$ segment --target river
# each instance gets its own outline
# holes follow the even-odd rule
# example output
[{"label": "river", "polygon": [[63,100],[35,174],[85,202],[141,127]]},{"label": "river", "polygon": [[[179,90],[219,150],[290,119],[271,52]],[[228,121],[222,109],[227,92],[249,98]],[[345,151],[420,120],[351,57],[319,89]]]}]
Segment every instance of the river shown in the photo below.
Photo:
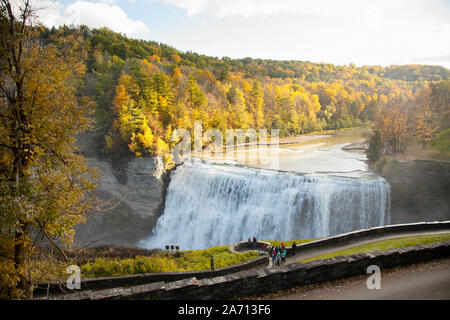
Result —
[{"label": "river", "polygon": [[366,161],[367,159],[363,150],[357,149],[348,151],[343,149],[348,146],[357,143],[361,143],[365,138],[370,129],[362,127],[358,128],[347,129],[327,134],[313,134],[296,137],[285,138],[281,138],[278,147],[244,147],[238,148],[224,161],[224,154],[209,155],[203,155],[203,159],[216,163],[234,163],[251,167],[303,173],[326,172],[355,177],[366,177],[370,172],[369,168]]}]

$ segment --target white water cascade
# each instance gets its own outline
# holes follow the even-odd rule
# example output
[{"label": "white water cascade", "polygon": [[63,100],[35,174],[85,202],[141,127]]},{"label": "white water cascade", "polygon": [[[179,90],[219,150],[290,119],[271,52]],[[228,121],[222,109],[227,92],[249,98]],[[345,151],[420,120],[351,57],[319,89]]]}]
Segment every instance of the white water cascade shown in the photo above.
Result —
[{"label": "white water cascade", "polygon": [[301,174],[236,166],[189,162],[179,166],[173,173],[168,187],[164,212],[159,219],[151,237],[141,244],[148,248],[162,248],[166,245],[179,245],[182,250],[191,249],[202,249],[219,245],[226,245],[245,240],[254,236],[262,240],[286,240],[318,238],[370,227],[389,224],[390,216],[389,207],[390,186],[382,177],[362,178],[339,177],[328,174]]}]

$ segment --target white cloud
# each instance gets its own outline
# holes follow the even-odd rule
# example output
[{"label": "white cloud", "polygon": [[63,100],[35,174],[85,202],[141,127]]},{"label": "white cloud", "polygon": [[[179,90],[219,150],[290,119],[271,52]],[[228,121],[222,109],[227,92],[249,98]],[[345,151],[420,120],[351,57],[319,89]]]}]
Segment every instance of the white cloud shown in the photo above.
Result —
[{"label": "white cloud", "polygon": [[[217,56],[242,57],[320,61],[338,64],[379,64],[384,65],[414,63],[439,63],[449,68],[450,62],[433,58],[447,55],[450,51],[450,42],[444,39],[450,39],[450,4],[446,0],[255,0],[136,0],[147,2],[150,10],[156,10],[152,16],[160,15],[155,21],[144,21],[155,24],[151,39],[169,44],[181,50],[190,50],[200,53]],[[62,5],[62,0],[54,0],[52,7],[42,12],[45,17],[41,19],[47,26],[67,24],[84,24],[96,28],[105,26],[115,31],[124,33],[131,37],[149,39],[149,28],[141,21],[130,18],[127,14],[132,14],[134,10],[142,10],[142,6],[134,6],[135,0],[128,0],[127,13],[119,7],[120,2],[112,0],[70,0],[71,4]],[[175,15],[168,7],[181,8],[186,14],[185,18]],[[173,27],[169,28],[162,26],[159,20],[167,18]],[[41,4],[48,4],[53,0],[31,0]],[[156,1],[167,5],[154,5]]]},{"label": "white cloud", "polygon": [[[241,57],[245,56],[320,61],[342,64],[353,62],[359,65],[366,64],[380,64],[384,65],[414,63],[418,57],[442,56],[450,52],[450,42],[444,40],[450,38],[450,6],[446,0],[324,0],[204,0],[158,0],[185,10],[191,20],[209,17],[210,24],[207,28],[186,34],[173,40],[175,46],[196,50],[202,53],[220,56]],[[438,61],[422,60],[426,63],[435,63]],[[443,65],[450,66],[447,61]]]},{"label": "white cloud", "polygon": [[413,60],[419,63],[425,63],[423,62],[430,63],[434,62],[439,63],[445,64],[450,64],[450,53],[444,55],[438,56],[424,57],[416,58]]},{"label": "white cloud", "polygon": [[[282,14],[301,15],[313,15],[334,17],[345,16],[350,16],[356,12],[360,13],[362,12],[370,14],[367,10],[367,2],[359,0],[317,0],[313,1],[297,0],[244,0],[226,0],[162,0],[163,2],[174,5],[186,10],[188,14],[192,16],[203,13],[211,14],[221,18],[225,17],[242,16],[246,18],[263,15],[270,16]],[[370,8],[389,5],[392,6],[402,6],[404,0],[391,1],[389,0],[372,0]]]},{"label": "white cloud", "polygon": [[142,21],[138,20],[135,21],[129,18],[125,12],[118,6],[113,4],[111,0],[104,0],[100,2],[77,1],[69,5],[65,6],[58,2],[54,2],[46,0],[39,0],[36,5],[45,9],[39,11],[40,18],[44,24],[48,26],[74,25],[86,25],[93,28],[107,27],[117,32],[124,33],[129,36],[145,38],[148,37],[149,29]]}]

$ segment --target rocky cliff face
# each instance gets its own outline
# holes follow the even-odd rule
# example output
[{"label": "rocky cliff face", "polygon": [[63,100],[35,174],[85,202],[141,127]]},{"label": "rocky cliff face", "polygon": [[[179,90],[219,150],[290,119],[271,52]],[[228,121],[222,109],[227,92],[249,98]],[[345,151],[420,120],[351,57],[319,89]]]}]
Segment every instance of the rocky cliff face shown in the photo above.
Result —
[{"label": "rocky cliff face", "polygon": [[391,224],[418,222],[423,221],[435,221],[450,220],[450,162],[419,160],[404,162],[398,162],[391,159],[379,165],[378,169],[385,178],[391,185]]},{"label": "rocky cliff face", "polygon": [[97,194],[101,204],[101,210],[89,216],[86,223],[76,226],[75,246],[96,245],[103,244],[132,245],[141,239],[151,234],[153,228],[164,207],[165,190],[167,186],[170,172],[165,172],[161,159],[157,157],[123,159],[100,159],[93,157],[86,157],[89,165],[97,167],[102,173],[98,183]]}]

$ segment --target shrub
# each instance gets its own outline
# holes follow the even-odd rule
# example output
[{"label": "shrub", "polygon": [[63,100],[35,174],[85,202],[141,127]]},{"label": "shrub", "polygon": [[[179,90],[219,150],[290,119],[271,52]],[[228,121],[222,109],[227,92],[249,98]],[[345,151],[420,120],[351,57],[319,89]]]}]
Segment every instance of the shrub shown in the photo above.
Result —
[{"label": "shrub", "polygon": [[82,266],[81,270],[84,277],[92,278],[99,277],[105,277],[129,275],[144,273],[170,272],[175,271],[183,271],[176,263],[173,259],[162,256],[154,256],[150,257],[138,256],[134,258],[119,259],[115,258],[111,259],[105,258],[99,258]]},{"label": "shrub", "polygon": [[254,252],[232,253],[227,246],[219,246],[210,249],[200,250],[183,251],[177,254],[173,254],[162,252],[148,256],[137,256],[133,258],[127,258],[123,259],[119,258],[100,257],[83,265],[81,269],[83,277],[91,278],[117,276],[145,273],[172,272],[206,270],[210,269],[211,256],[214,256],[214,262],[215,268],[219,268],[241,263],[259,257],[258,253]]},{"label": "shrub", "polygon": [[432,139],[431,145],[442,153],[450,153],[450,129],[448,129],[441,132]]}]

